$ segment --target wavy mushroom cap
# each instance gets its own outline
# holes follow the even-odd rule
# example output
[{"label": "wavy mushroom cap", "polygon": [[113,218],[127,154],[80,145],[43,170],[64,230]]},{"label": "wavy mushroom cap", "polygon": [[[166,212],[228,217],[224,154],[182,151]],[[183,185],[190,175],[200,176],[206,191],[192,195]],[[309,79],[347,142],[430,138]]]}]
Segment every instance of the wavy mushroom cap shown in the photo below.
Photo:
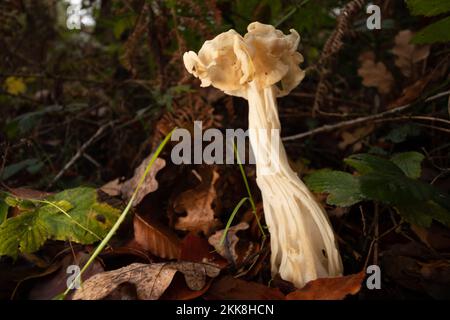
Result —
[{"label": "wavy mushroom cap", "polygon": [[303,59],[302,55],[296,51],[300,40],[298,33],[293,29],[289,35],[284,35],[280,30],[276,30],[273,26],[255,22],[248,25],[248,33],[243,37],[233,30],[227,31],[204,43],[198,54],[192,51],[186,52],[182,58],[188,71],[201,80],[201,86],[205,87],[211,85],[231,95],[246,97],[248,83],[254,80],[258,87],[263,89],[274,85],[275,93],[278,96],[286,95],[304,79],[304,73],[299,66]]}]

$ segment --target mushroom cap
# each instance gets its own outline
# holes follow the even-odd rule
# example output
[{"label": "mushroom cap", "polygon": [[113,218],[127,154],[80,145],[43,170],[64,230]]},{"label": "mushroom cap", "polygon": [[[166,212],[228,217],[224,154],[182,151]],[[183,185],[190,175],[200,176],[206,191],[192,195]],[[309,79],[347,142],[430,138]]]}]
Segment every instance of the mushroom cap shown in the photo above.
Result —
[{"label": "mushroom cap", "polygon": [[292,28],[287,36],[272,26],[255,22],[247,26],[248,33],[243,37],[233,30],[227,31],[204,43],[198,54],[192,51],[186,52],[183,57],[184,63],[188,71],[201,80],[201,86],[205,87],[211,85],[231,95],[247,98],[247,88],[249,83],[254,81],[259,89],[263,89],[274,85],[275,96],[285,96],[304,79],[304,71],[298,66],[303,61],[303,57],[297,50],[300,39],[299,34]]}]

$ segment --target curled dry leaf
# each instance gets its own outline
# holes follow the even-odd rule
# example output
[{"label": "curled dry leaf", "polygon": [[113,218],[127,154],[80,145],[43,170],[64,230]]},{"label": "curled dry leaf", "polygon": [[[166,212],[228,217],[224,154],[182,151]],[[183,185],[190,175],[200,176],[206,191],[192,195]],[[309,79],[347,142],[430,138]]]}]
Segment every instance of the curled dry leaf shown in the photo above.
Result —
[{"label": "curled dry leaf", "polygon": [[400,70],[404,76],[409,77],[413,74],[414,66],[417,63],[424,60],[429,56],[430,50],[430,45],[424,45],[420,46],[412,44],[410,42],[414,34],[409,30],[403,30],[398,33],[395,38],[395,45],[392,51],[396,57],[395,60],[395,64]]},{"label": "curled dry leaf", "polygon": [[121,184],[119,178],[115,178],[117,179],[112,180],[100,187],[100,190],[112,197],[121,195],[122,182]]},{"label": "curled dry leaf", "polygon": [[433,74],[432,73],[427,76],[421,78],[412,84],[403,89],[401,96],[393,102],[389,104],[388,109],[396,108],[413,102],[419,97],[420,97],[425,88],[430,82]]},{"label": "curled dry leaf", "polygon": [[363,270],[359,273],[341,277],[325,278],[321,278],[308,282],[303,288],[290,293],[286,297],[287,300],[342,300],[348,295],[353,295],[359,292],[361,288],[361,284],[366,275]]},{"label": "curled dry leaf", "polygon": [[175,262],[173,263],[162,263],[148,264],[134,263],[128,266],[115,270],[95,275],[84,282],[81,288],[75,292],[73,300],[98,300],[106,297],[122,284],[129,283],[134,284],[136,288],[137,298],[143,300],[158,300],[171,283],[177,271],[183,273],[187,286],[192,290],[200,290],[206,285],[206,277],[214,278],[219,274],[220,269],[209,264],[185,262]]},{"label": "curled dry leaf", "polygon": [[216,233],[209,237],[208,241],[216,250],[221,256],[225,258],[230,262],[237,264],[243,261],[252,252],[254,247],[252,243],[251,243],[243,249],[244,252],[240,252],[241,250],[238,250],[237,245],[240,240],[237,235],[237,232],[248,229],[249,225],[245,222],[241,222],[241,223],[229,228],[224,242],[222,245],[221,242],[222,237],[225,230],[220,230],[216,232]]},{"label": "curled dry leaf", "polygon": [[358,74],[363,80],[363,85],[367,87],[376,87],[380,94],[388,94],[391,90],[394,83],[394,79],[391,73],[387,68],[382,62],[375,62],[375,56],[373,52],[367,52],[360,55],[359,59],[362,64],[358,70]]},{"label": "curled dry leaf", "polygon": [[[121,183],[119,178],[112,180],[101,187],[100,190],[111,196],[117,196],[121,195],[128,201],[131,197],[139,183],[140,179],[144,174],[147,166],[153,155],[151,154],[146,158],[145,158],[139,166],[135,169],[133,177],[126,181]],[[158,188],[158,183],[156,179],[156,175],[166,164],[165,160],[161,158],[157,158],[153,164],[135,198],[133,203],[133,207],[139,204],[146,195],[157,190]]]},{"label": "curled dry leaf", "polygon": [[[144,182],[139,190],[133,203],[134,207],[135,206],[140,203],[145,196],[150,193],[155,191],[158,187],[158,183],[156,179],[156,175],[166,164],[165,160],[161,158],[157,158],[153,164],[150,170],[145,178]],[[133,177],[129,180],[123,183],[121,190],[122,194],[126,199],[130,199],[135,190],[138,185],[141,178],[144,174],[146,168],[154,154],[150,154],[147,158],[145,158],[139,166],[135,169]]]},{"label": "curled dry leaf", "polygon": [[177,259],[180,253],[180,242],[178,238],[169,228],[148,219],[145,219],[139,215],[134,215],[134,234],[136,242],[144,249],[149,251],[153,254],[162,258]]},{"label": "curled dry leaf", "polygon": [[180,194],[174,203],[174,210],[179,213],[184,212],[188,214],[184,217],[180,217],[174,226],[178,230],[199,232],[197,231],[203,231],[205,235],[209,235],[213,229],[217,226],[219,222],[215,217],[215,213],[212,206],[214,201],[216,200],[216,193],[215,184],[219,177],[219,175],[216,171],[212,171],[211,181],[203,180],[201,184],[195,188],[186,191]]}]

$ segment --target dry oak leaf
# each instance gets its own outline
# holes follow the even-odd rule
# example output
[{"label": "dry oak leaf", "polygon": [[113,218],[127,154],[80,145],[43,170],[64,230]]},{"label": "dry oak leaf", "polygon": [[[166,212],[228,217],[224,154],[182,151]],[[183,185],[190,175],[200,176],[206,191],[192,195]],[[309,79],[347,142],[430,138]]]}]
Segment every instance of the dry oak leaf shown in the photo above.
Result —
[{"label": "dry oak leaf", "polygon": [[136,288],[137,298],[141,300],[158,300],[171,283],[177,271],[183,273],[187,286],[192,290],[201,290],[205,285],[207,276],[213,278],[219,275],[220,269],[209,264],[186,262],[176,262],[172,263],[162,263],[148,264],[134,263],[128,266],[115,270],[103,273],[96,274],[83,283],[82,287],[75,292],[73,300],[99,300],[106,297],[122,284],[129,283],[134,284]]},{"label": "dry oak leaf", "polygon": [[[165,160],[161,158],[157,158],[150,169],[145,179],[134,200],[133,205],[134,206],[138,205],[146,195],[157,190],[158,188],[158,183],[156,179],[156,175],[166,164]],[[147,158],[145,158],[139,166],[135,169],[134,174],[132,178],[124,182],[121,187],[121,192],[124,197],[129,200],[137,187],[141,178],[144,174],[146,168],[154,154],[150,154]]]},{"label": "dry oak leaf", "polygon": [[301,289],[289,293],[286,297],[287,300],[342,300],[348,295],[354,295],[360,291],[362,282],[366,275],[364,270],[359,273],[340,277],[326,278],[320,278],[309,282]]},{"label": "dry oak leaf", "polygon": [[149,219],[145,219],[139,215],[134,215],[134,236],[137,243],[144,249],[151,252],[153,254],[162,258],[173,259],[177,259],[180,254],[180,242],[177,236],[168,228],[154,221],[150,221]]},{"label": "dry oak leaf", "polygon": [[[208,242],[215,248],[217,253],[228,260],[230,262],[236,264],[240,261],[244,260],[253,250],[253,244],[250,243],[246,251],[243,255],[238,253],[238,251],[236,247],[239,241],[238,235],[236,235],[239,231],[248,229],[249,227],[248,223],[242,222],[229,228],[224,242],[225,243],[221,244],[221,240],[223,236],[225,229],[218,231],[208,238]],[[243,256],[242,258],[239,256]]]},{"label": "dry oak leaf", "polygon": [[425,45],[421,46],[412,44],[410,42],[414,34],[409,30],[403,30],[398,33],[395,38],[395,45],[392,51],[396,57],[395,60],[395,64],[400,70],[404,76],[409,77],[413,74],[414,64],[424,60],[429,56],[430,50],[430,45]]},{"label": "dry oak leaf", "polygon": [[376,87],[380,94],[388,94],[391,90],[394,83],[394,79],[391,73],[387,68],[382,62],[375,62],[375,56],[373,52],[367,52],[360,55],[359,59],[362,64],[358,70],[358,74],[363,80],[363,85],[367,87]]},{"label": "dry oak leaf", "polygon": [[214,228],[220,223],[215,217],[215,214],[212,205],[215,200],[217,195],[216,193],[215,184],[219,177],[219,175],[216,171],[212,171],[212,176],[210,181],[203,181],[198,187],[186,191],[180,194],[174,203],[174,208],[176,212],[180,213],[185,211],[188,214],[184,217],[179,217],[175,225],[176,230],[191,231],[203,231],[204,235],[209,235]]}]

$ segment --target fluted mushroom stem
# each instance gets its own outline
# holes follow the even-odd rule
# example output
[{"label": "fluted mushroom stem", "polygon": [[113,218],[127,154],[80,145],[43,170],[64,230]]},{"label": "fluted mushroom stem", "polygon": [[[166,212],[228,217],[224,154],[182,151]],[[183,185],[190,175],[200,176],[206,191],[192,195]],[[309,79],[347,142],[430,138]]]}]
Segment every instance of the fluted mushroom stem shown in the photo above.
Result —
[{"label": "fluted mushroom stem", "polygon": [[282,279],[292,282],[296,287],[301,288],[309,281],[319,278],[338,276],[342,274],[342,263],[336,245],[334,234],[329,221],[324,210],[295,172],[290,168],[285,150],[280,137],[280,125],[276,100],[272,87],[258,89],[256,82],[251,82],[248,87],[247,94],[249,105],[249,121],[250,141],[256,161],[257,177],[257,183],[261,191],[263,200],[265,217],[271,237],[271,266],[273,275],[279,272]]}]

